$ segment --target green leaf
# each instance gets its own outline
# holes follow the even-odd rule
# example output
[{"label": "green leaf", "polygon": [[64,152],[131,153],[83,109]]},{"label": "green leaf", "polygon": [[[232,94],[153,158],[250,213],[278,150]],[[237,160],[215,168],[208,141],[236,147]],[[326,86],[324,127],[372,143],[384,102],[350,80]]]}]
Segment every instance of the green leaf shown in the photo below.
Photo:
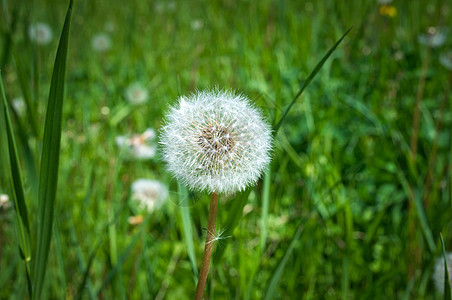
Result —
[{"label": "green leaf", "polygon": [[445,247],[443,239],[442,234],[440,234],[440,237],[442,245],[442,249],[444,261],[445,274],[444,275],[444,300],[451,300],[451,288],[449,280],[448,268],[446,254]]},{"label": "green leaf", "polygon": [[62,112],[64,93],[69,32],[73,1],[70,0],[63,29],[60,39],[55,61],[52,77],[45,123],[41,161],[39,184],[38,223],[38,232],[36,254],[36,260],[34,266],[33,282],[34,286],[33,295],[33,299],[39,299],[42,291],[46,272],[46,268],[51,239],[55,205],[58,176],[60,142],[61,142]]},{"label": "green leaf", "polygon": [[292,107],[296,101],[311,82],[323,66],[324,64],[331,55],[349,32],[351,31],[353,27],[350,27],[328,52],[325,55],[310,74],[309,75],[306,81],[304,82],[302,86],[289,105],[276,125],[274,129],[274,135],[276,135],[278,131],[286,117],[289,111]]}]

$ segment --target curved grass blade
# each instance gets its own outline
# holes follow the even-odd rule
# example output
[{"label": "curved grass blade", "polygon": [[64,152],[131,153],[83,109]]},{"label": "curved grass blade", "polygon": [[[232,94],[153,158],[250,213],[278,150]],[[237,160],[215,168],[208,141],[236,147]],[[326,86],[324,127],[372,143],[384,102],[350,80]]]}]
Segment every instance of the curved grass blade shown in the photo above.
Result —
[{"label": "curved grass blade", "polygon": [[31,293],[31,276],[28,263],[31,259],[30,236],[30,227],[29,225],[27,208],[25,200],[24,186],[18,157],[18,153],[13,131],[10,117],[7,106],[3,82],[0,77],[0,87],[2,99],[2,103],[0,106],[0,115],[4,116],[1,127],[5,127],[8,143],[8,148],[9,164],[11,172],[11,187],[15,211],[16,211],[18,231],[20,239],[19,246],[20,254],[25,264],[29,293]]},{"label": "curved grass blade", "polygon": [[66,67],[69,32],[73,1],[70,1],[56,56],[51,83],[44,131],[39,184],[38,223],[38,235],[36,253],[36,260],[34,266],[33,282],[34,286],[33,295],[33,299],[39,299],[43,288],[47,262],[51,239],[58,177],[59,153],[61,140],[62,112],[64,94]]},{"label": "curved grass blade", "polygon": [[276,125],[274,129],[274,135],[276,135],[278,131],[286,117],[289,111],[292,107],[296,101],[301,95],[306,88],[311,82],[323,66],[324,64],[337,47],[342,41],[345,37],[352,29],[354,27],[350,27],[328,52],[325,55],[310,74],[309,75],[307,79],[303,84],[302,86],[289,105]]},{"label": "curved grass blade", "polygon": [[442,235],[441,233],[440,236],[442,246],[442,250],[444,261],[445,274],[444,275],[444,300],[451,300],[451,288],[449,279],[448,268],[447,262],[446,255],[445,247]]},{"label": "curved grass blade", "polygon": [[304,228],[304,221],[298,228],[292,240],[283,257],[277,267],[271,278],[264,297],[264,300],[273,299],[276,289],[283,274],[286,265],[295,247],[295,245],[299,238]]}]

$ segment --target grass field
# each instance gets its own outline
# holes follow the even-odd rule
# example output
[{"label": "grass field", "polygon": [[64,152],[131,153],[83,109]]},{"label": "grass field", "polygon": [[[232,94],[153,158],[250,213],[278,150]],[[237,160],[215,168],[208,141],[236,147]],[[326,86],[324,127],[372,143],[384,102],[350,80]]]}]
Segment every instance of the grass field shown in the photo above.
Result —
[{"label": "grass field", "polygon": [[[158,148],[158,135],[166,112],[179,96],[210,88],[227,88],[247,95],[262,111],[270,125],[275,126],[316,65],[349,28],[353,27],[292,107],[274,139],[271,165],[256,186],[234,195],[219,195],[216,241],[204,299],[444,299],[434,284],[435,263],[442,254],[441,232],[446,251],[452,251],[452,178],[451,174],[452,94],[452,5],[449,1],[397,0],[384,5],[376,1],[231,1],[98,1],[74,0],[70,29],[62,35],[68,37],[67,64],[54,73],[64,81],[52,80],[52,72],[69,1],[3,0],[1,10],[0,67],[19,163],[15,169],[4,106],[0,107],[0,194],[10,202],[0,202],[0,299],[190,299],[194,296],[206,235],[209,194],[190,191],[169,175]],[[131,185],[139,178],[159,181],[163,186],[160,202],[147,209],[138,202]],[[43,277],[42,294],[30,296]],[[47,134],[61,135],[61,149]],[[149,146],[141,156],[133,152],[144,143]],[[47,24],[39,31],[30,30],[38,22]],[[62,104],[61,132],[57,107]],[[20,178],[23,178],[24,198],[20,196]],[[64,101],[58,95],[63,92],[61,82],[65,82]],[[49,95],[51,81],[56,89]],[[57,180],[55,199],[51,196]],[[47,252],[45,240],[51,241]]]}]

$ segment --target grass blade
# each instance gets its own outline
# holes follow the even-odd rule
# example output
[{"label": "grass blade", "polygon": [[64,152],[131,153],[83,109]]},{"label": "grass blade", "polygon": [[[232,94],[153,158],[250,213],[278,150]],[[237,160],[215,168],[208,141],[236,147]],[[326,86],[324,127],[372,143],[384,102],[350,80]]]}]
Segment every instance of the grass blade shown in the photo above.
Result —
[{"label": "grass blade", "polygon": [[267,237],[267,223],[269,207],[270,197],[271,173],[272,175],[271,168],[271,164],[269,164],[268,168],[265,173],[263,182],[262,199],[262,205],[261,224],[260,247],[262,254],[264,250]]},{"label": "grass blade", "polygon": [[[243,209],[246,204],[248,200],[249,195],[252,189],[250,188],[243,192],[239,193],[232,201],[231,207],[227,209],[228,213],[228,218],[226,222],[224,235],[227,236],[232,235],[235,228],[238,224],[243,214]],[[222,247],[217,247],[213,255],[214,265],[220,261],[226,249],[230,239],[223,239],[222,242]]]},{"label": "grass blade", "polygon": [[25,200],[24,186],[18,157],[18,153],[12,127],[11,119],[8,111],[3,82],[0,77],[0,87],[2,99],[2,103],[0,106],[0,115],[4,115],[2,127],[5,127],[8,142],[9,164],[11,172],[11,190],[13,191],[12,196],[17,218],[18,232],[20,237],[19,248],[21,256],[24,261],[27,278],[29,293],[31,293],[31,276],[28,264],[31,259],[30,236],[30,229],[27,208]]},{"label": "grass blade", "polygon": [[280,280],[281,280],[284,270],[289,259],[294,249],[295,245],[299,238],[302,232],[304,227],[304,223],[302,223],[298,228],[286,252],[277,267],[271,278],[264,297],[264,300],[273,299],[274,297],[275,292]]},{"label": "grass blade", "polygon": [[69,5],[56,56],[52,77],[45,123],[39,183],[38,226],[38,234],[33,282],[34,286],[33,295],[33,299],[39,299],[42,291],[46,271],[46,267],[50,246],[51,238],[58,177],[59,153],[61,140],[62,114],[68,44],[69,32],[73,1],[71,0]]},{"label": "grass blade", "polygon": [[[183,231],[188,254],[194,275],[194,280],[196,284],[198,276],[198,271],[196,262],[196,258],[193,241],[192,228],[191,218],[190,214],[190,210],[188,206],[183,205],[179,205],[180,212],[181,214]],[[185,186],[178,184],[178,190],[180,194],[180,197],[182,197],[181,201],[187,197],[187,190]]]},{"label": "grass blade", "polygon": [[324,64],[331,55],[349,32],[351,31],[353,27],[350,27],[328,52],[325,55],[310,74],[309,75],[307,79],[303,84],[302,86],[289,105],[276,125],[274,129],[274,134],[276,135],[278,131],[286,117],[289,111],[296,101],[301,95],[306,88],[311,82],[312,81],[323,66]]},{"label": "grass blade", "polygon": [[443,239],[442,234],[440,234],[440,237],[442,245],[442,249],[444,261],[445,274],[444,275],[444,300],[451,300],[451,287],[449,281],[448,267],[447,263],[445,247]]}]

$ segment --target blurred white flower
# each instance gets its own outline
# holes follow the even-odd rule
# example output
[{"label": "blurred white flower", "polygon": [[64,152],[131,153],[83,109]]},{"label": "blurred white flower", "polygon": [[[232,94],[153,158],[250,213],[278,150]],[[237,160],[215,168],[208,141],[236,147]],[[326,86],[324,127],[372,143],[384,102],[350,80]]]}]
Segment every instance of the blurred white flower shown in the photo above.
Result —
[{"label": "blurred white flower", "polygon": [[389,4],[393,2],[393,0],[377,0],[377,3],[381,5],[385,5]]},{"label": "blurred white flower", "polygon": [[160,142],[162,145],[163,157],[167,164],[169,171],[179,180],[193,190],[206,190],[212,193],[232,193],[239,191],[256,182],[270,160],[270,155],[272,136],[269,125],[264,121],[260,111],[255,108],[245,96],[224,90],[203,91],[188,97],[180,97],[179,102],[176,106],[171,108],[161,132]]},{"label": "blurred white flower", "polygon": [[446,37],[445,31],[442,29],[434,27],[429,27],[426,33],[418,35],[418,42],[422,44],[432,48],[436,48],[441,46],[444,44]]},{"label": "blurred white flower", "polygon": [[149,159],[154,157],[156,153],[157,147],[152,142],[156,136],[155,130],[151,129],[147,129],[146,131],[141,134],[135,134],[130,137],[126,136],[120,136],[116,137],[116,143],[120,148],[124,150],[133,158],[141,160]]},{"label": "blurred white flower", "polygon": [[[442,255],[441,256],[437,258],[434,269],[432,277],[434,282],[435,287],[439,293],[444,293],[444,275],[445,277],[444,259]],[[446,255],[447,266],[449,277],[449,283],[452,288],[452,252],[447,252]]]},{"label": "blurred white flower", "polygon": [[52,31],[49,25],[45,23],[40,22],[36,22],[36,23],[30,25],[28,29],[28,33],[30,40],[35,42],[39,45],[45,45],[50,43],[52,39],[53,35]]},{"label": "blurred white flower", "polygon": [[168,191],[166,186],[162,183],[156,180],[144,179],[139,179],[134,181],[131,187],[132,193],[132,200],[136,201],[140,207],[145,209],[150,212],[161,207],[164,203],[168,196]]},{"label": "blurred white flower", "polygon": [[126,89],[124,93],[125,98],[131,103],[131,104],[136,105],[144,103],[148,100],[148,92],[140,83],[137,82],[130,84]]},{"label": "blurred white flower", "polygon": [[191,28],[194,30],[199,30],[203,28],[204,24],[202,20],[200,19],[196,19],[191,22]]},{"label": "blurred white flower", "polygon": [[100,52],[104,52],[108,51],[111,47],[112,46],[112,42],[110,37],[108,34],[104,33],[98,33],[92,37],[91,44],[92,47],[95,51]]},{"label": "blurred white flower", "polygon": [[12,105],[16,111],[19,115],[23,115],[25,113],[26,109],[26,107],[24,99],[21,97],[17,97],[12,100]]},{"label": "blurred white flower", "polygon": [[176,7],[176,2],[174,1],[170,1],[167,3],[167,7],[168,11],[173,11],[175,10],[177,6]]},{"label": "blurred white flower", "polygon": [[449,52],[442,53],[440,56],[440,63],[447,69],[452,71],[452,51],[447,51]]},{"label": "blurred white flower", "polygon": [[0,208],[6,209],[7,208],[11,205],[11,203],[8,195],[4,194],[0,194]]},{"label": "blurred white flower", "polygon": [[105,30],[105,31],[110,32],[114,32],[115,30],[115,23],[111,22],[113,21],[109,21],[107,22],[106,22],[104,26]]}]

